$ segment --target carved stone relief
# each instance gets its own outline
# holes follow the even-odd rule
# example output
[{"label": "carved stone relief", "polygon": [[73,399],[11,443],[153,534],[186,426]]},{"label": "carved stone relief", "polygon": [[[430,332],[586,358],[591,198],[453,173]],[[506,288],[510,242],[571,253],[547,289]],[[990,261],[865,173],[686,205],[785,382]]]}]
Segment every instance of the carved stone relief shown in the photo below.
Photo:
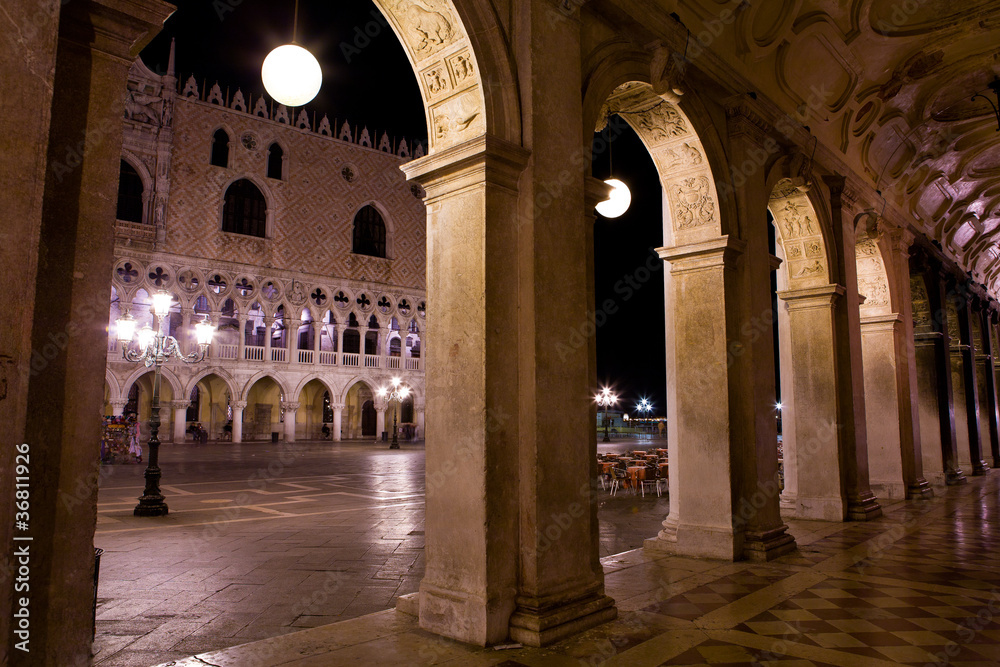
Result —
[{"label": "carved stone relief", "polygon": [[633,124],[649,143],[656,144],[688,134],[687,125],[679,111],[672,105],[664,101],[659,104],[645,111],[627,114],[633,119]]},{"label": "carved stone relief", "polygon": [[715,206],[711,196],[708,178],[703,176],[686,178],[673,184],[670,189],[674,206],[675,222],[677,229],[690,229],[714,223]]},{"label": "carved stone relief", "polygon": [[432,124],[434,136],[436,140],[448,143],[457,142],[468,136],[473,136],[485,130],[485,122],[482,116],[478,97],[475,91],[470,90],[452,98],[432,109]]},{"label": "carved stone relief", "polygon": [[673,170],[703,164],[703,159],[702,154],[688,142],[685,142],[679,146],[659,151],[655,155],[656,160],[660,174],[664,175]]},{"label": "carved stone relief", "polygon": [[454,40],[456,36],[455,24],[445,3],[440,0],[425,0],[418,2],[411,0],[398,0],[389,3],[394,16],[400,25],[403,38],[411,48],[416,60],[421,60],[438,52]]}]

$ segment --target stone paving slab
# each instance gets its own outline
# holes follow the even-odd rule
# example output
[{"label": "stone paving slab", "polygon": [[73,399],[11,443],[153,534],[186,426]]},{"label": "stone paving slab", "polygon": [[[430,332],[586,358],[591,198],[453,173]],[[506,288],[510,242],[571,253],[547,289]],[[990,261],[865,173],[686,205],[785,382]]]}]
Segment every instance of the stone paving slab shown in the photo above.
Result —
[{"label": "stone paving slab", "polygon": [[[128,464],[102,467],[95,546],[103,548],[93,663],[100,667],[148,665],[342,621],[393,608],[399,596],[417,591],[424,568],[424,445],[404,443],[398,452],[370,443],[305,442],[288,444],[256,443],[166,444],[161,447],[162,489],[171,512],[166,517],[134,517],[131,512],[143,487],[143,467]],[[601,495],[601,556],[608,556],[641,546],[643,540],[656,534],[669,509],[666,496]],[[619,443],[620,448],[633,448],[634,443]]]}]

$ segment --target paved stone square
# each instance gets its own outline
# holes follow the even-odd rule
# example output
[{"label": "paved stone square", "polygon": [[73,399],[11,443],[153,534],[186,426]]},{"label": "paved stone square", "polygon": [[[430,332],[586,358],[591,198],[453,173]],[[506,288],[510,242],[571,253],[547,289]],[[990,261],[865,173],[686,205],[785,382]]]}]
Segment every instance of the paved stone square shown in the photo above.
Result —
[{"label": "paved stone square", "polygon": [[[144,463],[101,467],[96,546],[105,550],[101,562],[94,664],[109,667],[147,666],[394,608],[398,596],[417,591],[424,568],[424,443],[403,443],[400,451],[369,442],[305,442],[285,444],[255,443],[166,444],[161,447],[162,490],[171,512],[165,517],[133,517],[132,511],[143,488]],[[599,494],[602,558],[642,546],[642,540],[655,535],[668,511],[667,497]],[[635,441],[602,445],[602,451],[635,448]],[[644,442],[640,447],[664,446]]]}]

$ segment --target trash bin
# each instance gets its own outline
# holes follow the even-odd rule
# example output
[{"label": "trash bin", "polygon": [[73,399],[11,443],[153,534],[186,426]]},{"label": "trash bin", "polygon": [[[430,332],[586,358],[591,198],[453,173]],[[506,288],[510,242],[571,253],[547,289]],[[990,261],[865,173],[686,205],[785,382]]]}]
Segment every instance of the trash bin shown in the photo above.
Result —
[{"label": "trash bin", "polygon": [[96,612],[98,596],[98,591],[99,575],[101,555],[103,554],[103,549],[95,548],[95,552],[94,556],[95,560],[93,585],[94,591],[94,596],[92,618],[92,642],[96,637]]},{"label": "trash bin", "polygon": [[278,443],[279,441],[279,433],[277,432],[272,432],[271,435],[271,442],[274,443]]}]

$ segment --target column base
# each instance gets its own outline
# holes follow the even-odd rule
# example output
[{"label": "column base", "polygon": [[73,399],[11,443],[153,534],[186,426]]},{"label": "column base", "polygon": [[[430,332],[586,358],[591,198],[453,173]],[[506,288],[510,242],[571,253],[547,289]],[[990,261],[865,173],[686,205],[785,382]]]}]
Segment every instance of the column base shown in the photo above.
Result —
[{"label": "column base", "polygon": [[766,562],[795,551],[797,546],[792,535],[788,534],[786,524],[779,527],[764,531],[747,530],[744,539],[744,556],[747,560],[755,562]]},{"label": "column base", "polygon": [[934,495],[933,490],[930,484],[924,478],[919,478],[914,482],[907,485],[906,498],[909,499],[931,499]]},{"label": "column base", "polygon": [[990,470],[990,466],[985,460],[980,460],[973,463],[973,467],[972,476],[981,476],[986,474]]},{"label": "column base", "polygon": [[845,521],[845,511],[844,500],[839,495],[834,497],[808,497],[800,494],[797,499],[797,505],[794,509],[794,517],[800,519],[834,521]]},{"label": "column base", "polygon": [[510,639],[527,646],[539,647],[551,644],[570,636],[617,618],[618,612],[613,599],[601,593],[597,593],[580,600],[546,609],[539,609],[519,605],[510,619]]},{"label": "column base", "polygon": [[961,469],[955,468],[957,469],[945,470],[945,484],[949,486],[966,484],[968,481]]},{"label": "column base", "polygon": [[849,500],[847,510],[847,519],[857,521],[867,521],[881,517],[883,513],[882,509],[873,493],[869,491],[860,495],[856,498]]},{"label": "column base", "polygon": [[644,540],[644,550],[659,555],[677,555],[698,558],[707,558],[734,561],[743,555],[737,552],[732,531],[710,527],[686,525],[682,524],[668,525],[665,521],[664,528],[657,537]]},{"label": "column base", "polygon": [[508,638],[508,622],[513,606],[513,601],[507,602],[496,600],[492,601],[463,591],[449,590],[424,582],[420,584],[419,597],[419,625],[421,629],[456,640],[481,646],[486,646],[503,642]]}]

